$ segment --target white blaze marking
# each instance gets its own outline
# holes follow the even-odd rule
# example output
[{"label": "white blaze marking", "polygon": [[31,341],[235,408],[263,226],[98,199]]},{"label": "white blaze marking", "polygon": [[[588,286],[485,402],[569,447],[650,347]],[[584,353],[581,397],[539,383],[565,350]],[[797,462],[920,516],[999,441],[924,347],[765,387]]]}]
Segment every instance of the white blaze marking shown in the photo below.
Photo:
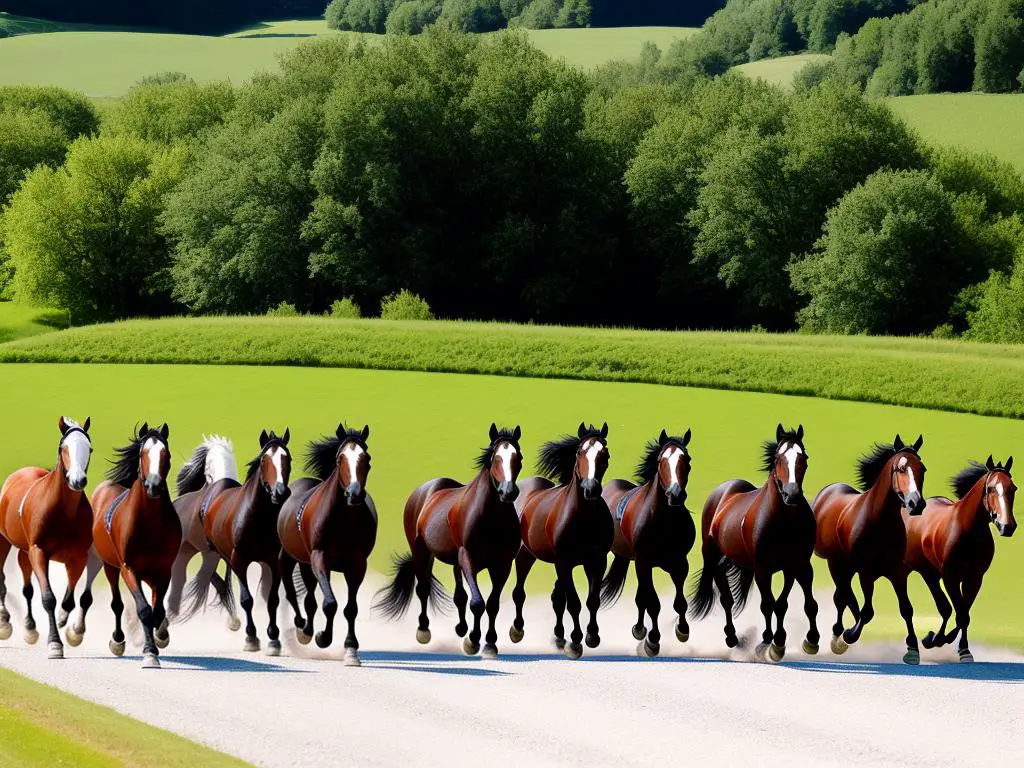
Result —
[{"label": "white blaze marking", "polygon": [[276,474],[275,480],[275,484],[280,483],[284,484],[284,475],[282,462],[286,452],[283,447],[276,447],[267,453],[270,458]]},{"label": "white blaze marking", "polygon": [[602,449],[602,444],[596,440],[591,440],[589,447],[585,448],[585,453],[588,462],[587,475],[587,479],[596,479],[596,463],[597,457]]},{"label": "white blaze marking", "polygon": [[149,460],[149,471],[153,474],[160,474],[161,459],[164,449],[163,443],[153,438],[148,438],[142,449],[148,454]]},{"label": "white blaze marking", "polygon": [[1009,515],[1005,494],[1005,490],[1002,482],[996,482],[995,488],[998,499],[1001,515],[1004,520],[1009,520]]},{"label": "white blaze marking", "polygon": [[779,452],[783,454],[787,461],[789,476],[789,481],[793,483],[797,483],[796,474],[796,466],[797,456],[804,453],[798,444],[792,444],[787,448],[784,443]]},{"label": "white blaze marking", "polygon": [[673,445],[665,455],[665,459],[668,460],[671,479],[674,482],[677,476],[677,467],[684,453],[684,451]]},{"label": "white blaze marking", "polygon": [[513,483],[513,471],[511,461],[516,452],[514,447],[511,444],[505,443],[497,451],[497,455],[501,461],[506,483]]},{"label": "white blaze marking", "polygon": [[343,449],[343,456],[347,459],[351,481],[356,482],[358,462],[360,457],[364,452],[362,447],[355,443],[350,443]]},{"label": "white blaze marking", "polygon": [[908,469],[907,473],[909,486],[908,491],[908,496],[915,493],[919,493],[918,489],[918,485],[915,477],[913,471],[908,468],[909,463],[907,458],[903,456],[900,467]]},{"label": "white blaze marking", "polygon": [[69,465],[66,469],[68,480],[72,483],[79,483],[85,480],[90,458],[90,442],[88,438],[83,432],[76,431],[67,436],[64,442],[68,449]]}]

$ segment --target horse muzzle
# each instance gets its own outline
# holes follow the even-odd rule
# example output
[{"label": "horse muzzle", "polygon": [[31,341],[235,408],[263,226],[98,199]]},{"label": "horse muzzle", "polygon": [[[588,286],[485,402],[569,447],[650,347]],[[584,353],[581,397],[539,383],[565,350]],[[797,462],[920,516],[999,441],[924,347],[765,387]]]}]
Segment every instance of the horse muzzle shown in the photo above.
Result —
[{"label": "horse muzzle", "polygon": [[81,478],[67,478],[67,484],[69,489],[75,492],[81,492],[87,486],[87,478],[84,474]]},{"label": "horse muzzle", "polygon": [[270,491],[270,498],[272,503],[276,505],[281,505],[291,496],[291,490],[283,483],[277,483]]},{"label": "horse muzzle", "polygon": [[993,520],[993,521],[998,532],[1001,537],[1009,537],[1013,535],[1017,527],[1016,520],[1005,524],[997,520]]},{"label": "horse muzzle", "polygon": [[363,488],[358,482],[354,482],[347,487],[345,491],[347,502],[349,506],[358,506],[363,503],[365,492]]},{"label": "horse muzzle", "polygon": [[146,493],[149,498],[157,498],[160,494],[163,484],[163,478],[158,475],[149,475],[143,482],[143,486]]},{"label": "horse muzzle", "polygon": [[519,488],[515,483],[509,482],[504,482],[499,485],[498,490],[498,497],[502,502],[511,503],[515,501],[519,495]]},{"label": "horse muzzle", "polygon": [[685,503],[687,496],[686,490],[677,483],[673,482],[666,491],[667,500],[669,506],[676,507],[681,506]]},{"label": "horse muzzle", "polygon": [[925,502],[923,498],[920,494],[916,493],[908,497],[905,502],[905,506],[909,515],[914,516],[921,515],[925,507]]},{"label": "horse muzzle", "polygon": [[787,483],[781,487],[780,492],[784,503],[788,506],[795,506],[802,495],[802,491],[799,485],[795,483]]},{"label": "horse muzzle", "polygon": [[600,481],[592,478],[587,478],[581,481],[581,488],[585,499],[590,500],[597,498],[601,495],[602,487]]}]

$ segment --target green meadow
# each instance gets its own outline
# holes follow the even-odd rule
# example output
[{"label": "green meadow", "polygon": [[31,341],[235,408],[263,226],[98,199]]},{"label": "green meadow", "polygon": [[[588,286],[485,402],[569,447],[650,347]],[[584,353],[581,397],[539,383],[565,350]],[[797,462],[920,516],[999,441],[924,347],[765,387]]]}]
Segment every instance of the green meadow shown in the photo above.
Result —
[{"label": "green meadow", "polygon": [[[1024,446],[1024,421],[801,397],[638,384],[383,371],[279,367],[132,365],[38,365],[0,365],[0,390],[18,407],[9,409],[0,450],[0,475],[27,464],[50,465],[58,437],[56,416],[91,417],[95,451],[89,485],[99,483],[113,448],[126,443],[136,423],[168,421],[175,473],[205,434],[222,433],[233,439],[239,465],[256,455],[260,430],[290,428],[297,466],[306,442],[335,429],[339,421],[370,425],[373,468],[367,485],[380,511],[380,533],[370,566],[386,572],[393,552],[406,548],[400,520],[406,496],[423,481],[439,475],[470,479],[473,460],[485,443],[489,423],[523,426],[524,475],[531,472],[540,442],[576,428],[580,421],[609,422],[611,463],[607,479],[631,476],[644,444],[664,427],[675,434],[693,428],[689,508],[698,516],[705,496],[721,481],[735,477],[764,480],[758,468],[761,441],[773,436],[776,423],[804,424],[810,461],[805,487],[809,496],[831,481],[852,481],[854,460],[876,440],[891,440],[897,431],[910,440],[923,432],[928,494],[949,494],[948,478],[972,459],[1003,458]],[[1024,598],[1020,591],[1024,544],[1019,537],[998,541],[996,561],[980,597],[972,630],[978,639],[1024,646]],[[890,591],[878,589],[880,616],[875,633],[898,636],[902,626]],[[935,612],[922,583],[916,581],[913,596],[923,631]],[[549,585],[549,568],[536,568],[528,589],[535,595]],[[831,605],[822,605],[821,628],[832,624]],[[822,563],[816,560],[820,585],[828,578]]]},{"label": "green meadow", "polygon": [[832,56],[816,53],[804,53],[774,58],[767,58],[736,66],[732,69],[749,77],[760,79],[780,87],[789,88],[792,84],[794,76],[809,63],[822,62],[830,60]]},{"label": "green meadow", "polygon": [[67,312],[58,310],[41,309],[13,302],[0,302],[0,343],[29,337],[50,332],[56,329],[66,328],[68,324]]}]

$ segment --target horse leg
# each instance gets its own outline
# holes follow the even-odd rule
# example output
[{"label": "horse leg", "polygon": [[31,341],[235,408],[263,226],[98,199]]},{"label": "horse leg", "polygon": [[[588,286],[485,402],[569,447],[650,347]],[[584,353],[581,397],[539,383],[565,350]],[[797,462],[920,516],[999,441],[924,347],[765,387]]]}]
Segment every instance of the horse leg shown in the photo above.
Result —
[{"label": "horse leg", "polygon": [[347,632],[344,644],[345,649],[344,662],[345,666],[360,666],[360,661],[357,653],[359,645],[355,630],[355,623],[358,613],[358,604],[357,599],[358,591],[365,576],[367,567],[366,560],[362,559],[344,573],[348,591],[348,599],[343,613],[347,623]]},{"label": "horse leg", "polygon": [[10,622],[10,615],[6,605],[7,590],[5,572],[5,565],[9,555],[12,546],[6,538],[0,535],[0,640],[8,640],[13,632]]},{"label": "horse leg", "polygon": [[559,581],[565,598],[566,606],[573,622],[573,629],[570,635],[570,642],[566,648],[566,655],[573,660],[581,657],[583,652],[582,641],[584,637],[580,624],[580,616],[582,605],[573,578],[573,567],[565,563],[560,563],[555,566]]},{"label": "horse leg", "polygon": [[138,619],[142,625],[144,637],[143,650],[143,668],[159,668],[159,663],[158,657],[159,653],[154,637],[155,617],[153,608],[146,599],[142,589],[142,585],[135,571],[126,565],[122,565],[120,572],[121,577],[135,602]]},{"label": "horse leg", "polygon": [[776,628],[772,643],[768,649],[768,658],[772,661],[781,661],[785,653],[787,634],[785,627],[785,618],[788,608],[788,598],[796,578],[792,572],[787,569],[784,573],[784,580],[783,587],[778,597],[775,601],[775,608]]},{"label": "horse leg", "polygon": [[849,645],[858,641],[865,626],[872,620],[874,615],[873,604],[873,593],[876,576],[861,572],[859,577],[864,598],[864,603],[859,617],[853,627],[843,632],[843,640]]},{"label": "horse leg", "polygon": [[588,648],[597,648],[600,644],[600,633],[597,618],[597,614],[600,608],[600,587],[607,565],[607,557],[605,556],[584,565],[584,569],[588,582],[588,592],[586,604],[589,614],[589,621],[587,627],[585,642]]},{"label": "horse leg", "polygon": [[485,643],[482,654],[484,658],[497,658],[498,653],[496,644],[497,640],[496,620],[500,607],[501,593],[507,581],[511,571],[511,563],[496,566],[492,565],[489,569],[492,585],[491,593],[487,601],[486,608],[488,619],[488,628],[485,638]]},{"label": "horse leg", "polygon": [[[728,648],[735,648],[739,642],[733,621],[732,611],[734,603],[734,599],[725,569],[713,563],[714,573],[713,577],[719,593],[720,602],[725,614],[725,641]],[[704,567],[708,567],[706,558]]]},{"label": "horse leg", "polygon": [[[157,649],[165,648],[169,645],[170,637],[167,623],[165,598],[169,587],[169,578],[158,582],[148,581],[152,594],[153,624],[153,640]],[[144,661],[144,666],[159,666],[159,661],[155,658],[156,664],[146,665]]]},{"label": "horse leg", "polygon": [[456,634],[460,637],[464,637],[468,631],[468,625],[466,621],[466,607],[468,603],[468,594],[464,588],[462,570],[460,564],[455,564],[453,568],[455,587],[453,595],[453,601],[457,611],[458,617],[458,622],[455,628]]},{"label": "horse leg", "polygon": [[770,645],[773,641],[774,634],[772,628],[772,617],[775,610],[775,600],[772,593],[772,574],[761,567],[755,571],[755,581],[760,597],[760,607],[765,623],[765,628],[762,634],[762,641],[756,647],[754,653],[759,660],[767,660],[767,653]]},{"label": "horse leg", "polygon": [[967,635],[970,622],[970,611],[982,585],[983,574],[971,574],[962,580],[962,598],[956,618],[957,625],[960,629],[960,640],[958,650],[960,662],[972,662],[974,659],[970,649]]},{"label": "horse leg", "polygon": [[186,542],[182,546],[173,564],[169,591],[167,601],[168,608],[167,613],[172,620],[178,617],[181,608],[182,596],[187,577],[187,567],[192,558],[199,551]]},{"label": "horse leg", "polygon": [[809,655],[815,655],[818,651],[820,637],[816,622],[818,606],[813,596],[813,568],[810,562],[801,564],[796,570],[794,575],[804,595],[804,610],[809,623],[809,628],[802,647],[804,652]]},{"label": "horse leg", "polygon": [[330,578],[331,572],[327,565],[323,552],[319,550],[312,550],[310,561],[310,566],[323,595],[322,608],[326,621],[325,629],[316,634],[315,640],[318,647],[326,648],[333,642],[333,625],[338,606],[331,584]]},{"label": "horse leg", "polygon": [[525,623],[523,616],[523,608],[526,597],[525,584],[530,571],[537,559],[525,547],[521,547],[515,559],[516,582],[512,595],[515,608],[515,617],[512,626],[509,631],[510,640],[515,644],[523,640]]},{"label": "horse leg", "polygon": [[280,632],[278,624],[278,611],[280,600],[281,573],[277,559],[263,564],[270,570],[270,589],[266,596],[268,615],[268,626],[267,631],[268,637],[267,656],[279,656],[281,652]]},{"label": "horse leg", "polygon": [[675,588],[675,597],[673,603],[673,610],[677,613],[678,621],[675,631],[678,642],[685,643],[689,638],[689,628],[686,618],[688,606],[685,596],[685,583],[688,576],[688,562],[684,557],[669,573]]},{"label": "horse leg", "polygon": [[31,546],[28,555],[32,570],[39,584],[43,606],[49,619],[48,658],[57,659],[63,658],[63,645],[59,634],[56,616],[57,601],[49,581],[49,557],[43,550],[36,546]]},{"label": "horse leg", "polygon": [[247,570],[249,563],[236,555],[231,558],[229,573],[233,571],[239,582],[240,588],[240,603],[245,614],[246,620],[245,630],[246,636],[243,646],[243,652],[258,652],[260,648],[260,643],[257,637],[256,628],[253,618],[254,599],[249,588],[247,577]]},{"label": "horse leg", "polygon": [[463,644],[464,652],[468,655],[474,655],[480,651],[481,627],[481,621],[485,608],[485,602],[481,594],[477,581],[477,570],[468,551],[464,546],[458,550],[458,562],[468,583],[470,600],[469,607],[474,619],[474,624]]},{"label": "horse leg", "polygon": [[904,663],[911,665],[916,665],[920,663],[920,654],[918,646],[918,640],[913,624],[913,608],[907,593],[907,572],[901,569],[897,574],[888,576],[898,599],[899,611],[906,624],[908,633],[906,640],[907,650],[903,658]]},{"label": "horse leg", "polygon": [[282,548],[279,554],[278,563],[285,594],[286,600],[293,610],[294,616],[294,623],[297,634],[305,625],[305,620],[302,615],[298,602],[298,596],[294,581],[294,571],[298,562]]},{"label": "horse leg", "polygon": [[562,586],[561,581],[556,574],[556,580],[551,593],[551,599],[553,610],[555,614],[555,622],[553,630],[553,642],[556,648],[560,650],[564,650],[566,645],[563,619],[566,606],[566,594]]},{"label": "horse leg", "polygon": [[72,630],[66,631],[66,637],[71,645],[78,645],[72,641],[72,636],[77,637],[80,643],[86,629],[86,615],[93,602],[92,585],[103,566],[102,562],[93,548],[90,548],[86,563],[85,582],[82,594],[78,601],[79,611],[77,619]]},{"label": "horse leg", "polygon": [[111,607],[115,620],[115,626],[109,646],[111,653],[119,657],[125,654],[125,638],[122,628],[122,617],[124,606],[120,593],[119,583],[120,575],[118,568],[104,563],[103,568],[111,589]]},{"label": "horse leg", "polygon": [[930,631],[921,639],[921,644],[927,649],[943,645],[947,624],[953,612],[951,604],[942,589],[939,575],[933,571],[926,574],[922,573],[924,580],[930,591],[941,618],[941,622],[938,632]]},{"label": "horse leg", "polygon": [[[660,653],[660,631],[658,625],[658,619],[660,612],[660,602],[653,584],[652,565],[642,558],[638,557],[635,561],[635,569],[638,581],[636,601],[640,615],[638,619],[638,626],[643,627],[644,613],[649,614],[651,621],[651,628],[649,632],[639,645],[637,651],[640,656],[654,657]],[[638,634],[634,626],[634,637]]]},{"label": "horse leg", "polygon": [[428,607],[433,583],[432,568],[433,570],[434,557],[422,539],[417,539],[413,546],[413,559],[416,578],[416,585],[415,592],[421,603],[421,609],[418,619],[418,626],[416,634],[417,643],[426,644],[430,642],[431,638],[429,623]]},{"label": "horse leg", "polygon": [[30,645],[34,645],[38,640],[39,635],[36,629],[36,624],[33,613],[33,605],[34,589],[32,583],[32,568],[27,551],[19,549],[17,557],[18,563],[22,573],[23,581],[22,593],[26,603],[25,636],[25,642]]},{"label": "horse leg", "polygon": [[[65,624],[70,613],[75,607],[74,595],[77,584],[86,568],[88,561],[88,554],[86,556],[65,564],[68,583],[67,592],[61,609],[65,619]],[[84,630],[84,612],[88,606],[83,606],[80,619],[83,624],[82,632],[78,632],[74,625],[66,627],[65,636],[67,643],[73,647],[77,647],[82,642]],[[83,590],[82,601],[86,600],[86,594]],[[88,600],[91,605],[92,598],[90,593]],[[67,601],[70,596],[70,605]]]},{"label": "horse leg", "polygon": [[834,585],[833,601],[837,611],[837,617],[832,629],[831,651],[839,656],[847,651],[848,646],[843,637],[844,633],[843,615],[847,607],[850,607],[855,623],[858,619],[860,610],[853,610],[856,603],[851,584],[854,571],[843,567],[833,561],[827,562]]}]

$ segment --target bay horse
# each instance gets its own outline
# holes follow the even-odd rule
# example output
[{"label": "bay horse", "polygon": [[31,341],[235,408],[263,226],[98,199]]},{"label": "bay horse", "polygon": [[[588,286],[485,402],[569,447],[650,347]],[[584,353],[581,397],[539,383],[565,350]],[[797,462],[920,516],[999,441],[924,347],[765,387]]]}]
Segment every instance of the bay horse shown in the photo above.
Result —
[{"label": "bay horse", "polygon": [[[926,469],[918,453],[923,443],[921,435],[913,445],[906,445],[897,433],[892,445],[878,444],[858,461],[857,469],[862,492],[841,482],[827,486],[814,499],[813,510],[817,525],[815,552],[826,560],[835,585],[834,600],[837,611],[831,646],[834,653],[841,654],[860,638],[863,629],[874,616],[872,601],[875,581],[883,577],[890,581],[898,599],[900,613],[907,626],[905,664],[916,665],[921,659],[913,623],[913,609],[907,594],[907,570],[904,565],[907,542],[907,534],[902,515],[903,507],[911,517],[920,515],[926,506],[922,494]],[[859,609],[852,588],[853,574],[859,575],[864,599],[863,609]],[[850,609],[855,621],[854,626],[843,631],[843,615],[846,608]]]},{"label": "bay horse", "polygon": [[[100,559],[111,588],[115,627],[109,646],[114,656],[122,656],[126,648],[121,623],[123,606],[118,582],[123,579],[135,603],[139,620],[144,629],[143,668],[160,668],[158,647],[166,647],[170,638],[166,631],[157,634],[153,631],[161,626],[165,616],[165,596],[170,583],[172,566],[180,547],[182,531],[180,521],[171,501],[167,481],[171,459],[168,441],[169,429],[165,422],[158,430],[144,423],[128,445],[116,450],[117,457],[105,480],[92,493],[93,521],[92,531],[95,555]],[[148,604],[142,590],[143,582],[151,588],[152,604]]]},{"label": "bay horse", "polygon": [[[74,589],[85,568],[92,543],[91,525],[93,512],[84,491],[92,449],[89,436],[90,418],[80,425],[69,417],[60,417],[58,423],[60,434],[55,467],[51,470],[38,467],[28,467],[17,470],[6,479],[0,491],[0,640],[8,639],[13,634],[6,605],[6,585],[4,566],[12,546],[18,550],[17,558],[23,577],[23,594],[27,603],[24,640],[32,645],[39,639],[32,611],[33,588],[30,577],[35,574],[49,620],[48,653],[50,659],[63,658],[63,648],[58,629],[66,624],[69,612],[74,608]],[[51,560],[65,564],[69,586],[61,603],[60,618],[55,615],[57,603],[49,581],[49,565]],[[72,646],[78,646],[82,640],[84,624],[79,632],[74,626],[66,628],[66,640]],[[83,597],[82,608],[88,607]]]},{"label": "bay horse", "polygon": [[[427,606],[432,597],[438,601],[443,592],[432,574],[433,561],[437,559],[453,568],[455,583],[454,602],[458,612],[457,635],[464,637],[463,650],[468,656],[480,652],[481,618],[486,608],[488,626],[482,653],[485,658],[497,658],[497,632],[495,626],[502,592],[521,544],[519,520],[514,503],[519,494],[517,479],[522,467],[521,428],[499,430],[493,422],[488,433],[489,443],[476,460],[477,475],[466,485],[449,478],[438,478],[420,485],[408,499],[404,512],[404,525],[411,552],[397,560],[393,581],[381,592],[375,606],[391,619],[402,616],[412,599],[414,580],[421,607],[416,638],[422,644],[431,639]],[[492,586],[486,605],[478,584],[478,573],[488,570]],[[467,599],[474,619],[472,630],[468,628],[466,617]],[[469,585],[469,596],[463,585],[463,577]]]},{"label": "bay horse", "polygon": [[[785,657],[787,635],[785,624],[789,595],[795,582],[799,584],[804,595],[804,609],[810,626],[801,649],[810,656],[817,653],[820,636],[816,625],[817,605],[812,592],[813,571],[811,562],[815,541],[815,519],[803,492],[803,483],[808,461],[802,424],[795,430],[786,430],[779,423],[774,440],[763,443],[763,469],[769,476],[760,488],[743,479],[727,481],[718,486],[705,501],[702,517],[703,566],[694,589],[692,615],[696,618],[704,618],[712,610],[716,589],[726,615],[725,636],[727,647],[736,647],[738,640],[732,618],[734,604],[738,613],[744,608],[752,582],[757,584],[765,627],[754,655],[777,663]],[[783,573],[783,586],[777,598],[772,593],[772,576],[779,572]]]},{"label": "bay horse", "polygon": [[[525,479],[520,485],[521,494],[516,503],[523,544],[515,560],[516,584],[513,592],[516,614],[509,637],[518,643],[524,635],[523,606],[526,598],[525,583],[531,568],[538,559],[555,564],[556,580],[551,599],[555,614],[554,644],[573,660],[582,657],[584,636],[580,628],[581,603],[573,579],[574,567],[583,566],[589,586],[586,604],[590,614],[586,637],[587,647],[596,648],[600,642],[597,614],[600,604],[600,588],[615,535],[614,524],[607,504],[601,494],[602,482],[610,457],[607,445],[608,424],[599,429],[580,423],[576,436],[568,435],[542,446],[538,468],[542,476]],[[564,638],[563,613],[568,608],[574,627],[567,645]]]},{"label": "bay horse", "polygon": [[[972,462],[951,480],[958,502],[937,496],[927,500],[923,514],[914,518],[904,513],[907,536],[905,562],[909,568],[921,574],[930,590],[942,619],[938,632],[929,632],[921,641],[925,648],[939,647],[952,642],[960,632],[958,654],[961,662],[973,662],[967,638],[971,608],[994,556],[995,545],[988,523],[993,522],[1001,537],[1012,536],[1017,526],[1013,513],[1013,504],[1016,488],[1010,474],[1013,458],[1009,457],[1005,465],[994,463],[991,454],[984,465]],[[954,628],[946,635],[947,622],[955,609],[956,616]]]},{"label": "bay horse", "polygon": [[[348,625],[344,646],[345,666],[360,666],[355,625],[358,610],[357,595],[367,570],[367,560],[375,545],[378,523],[376,507],[366,488],[371,462],[367,442],[370,432],[368,425],[357,431],[339,423],[335,434],[309,444],[306,465],[314,477],[301,479],[292,484],[290,497],[281,508],[277,521],[277,533],[281,543],[279,561],[286,596],[295,613],[296,635],[299,643],[308,644],[313,637],[313,622],[316,609],[315,589],[318,584],[323,595],[322,608],[327,621],[325,629],[316,635],[317,647],[326,648],[333,642],[333,626],[338,604],[330,582],[331,571],[343,572],[348,589],[348,600],[343,613]],[[306,614],[303,619],[293,575],[297,563],[301,574]]]},{"label": "bay horse", "polygon": [[[178,496],[173,503],[181,521],[183,533],[181,547],[172,572],[172,580],[167,599],[167,613],[170,620],[186,620],[205,607],[210,587],[214,587],[220,606],[229,613],[228,627],[231,632],[241,628],[232,591],[230,566],[225,563],[225,577],[221,578],[215,571],[221,560],[219,553],[210,547],[199,513],[205,490],[222,479],[238,484],[238,471],[231,441],[219,435],[212,435],[203,441],[180,471],[176,480]],[[187,579],[187,566],[196,554],[201,554],[200,570],[189,584],[188,605],[182,608],[183,593]]]},{"label": "bay horse", "polygon": [[[679,617],[674,633],[681,643],[689,639],[689,628],[686,620],[687,604],[684,592],[688,569],[687,556],[695,541],[696,529],[689,510],[685,508],[686,490],[691,467],[691,458],[687,448],[692,435],[689,428],[682,437],[671,437],[663,430],[658,438],[649,442],[636,470],[639,485],[625,480],[613,480],[605,485],[602,495],[613,515],[615,533],[612,548],[613,562],[601,585],[601,602],[605,607],[614,604],[622,591],[631,560],[635,562],[638,583],[635,601],[638,611],[638,619],[632,630],[634,639],[642,642],[637,651],[645,656],[656,656],[660,651],[660,632],[658,624],[660,602],[653,583],[652,568],[659,567],[669,574],[675,587],[674,609]],[[650,616],[651,628],[649,634],[645,626],[645,614]]]},{"label": "bay horse", "polygon": [[[280,543],[277,532],[277,520],[281,507],[291,494],[288,487],[291,465],[291,455],[287,447],[291,434],[287,428],[282,436],[263,430],[259,437],[260,453],[249,463],[244,484],[225,476],[203,490],[197,513],[208,545],[227,563],[240,584],[240,602],[246,617],[244,652],[257,652],[261,649],[252,615],[254,600],[248,585],[247,568],[254,562],[262,564],[270,573],[267,606],[269,614],[267,656],[279,656],[281,651],[277,621],[281,575],[279,567]],[[199,604],[205,603],[206,595],[202,590],[209,582],[209,572],[200,572],[188,589],[199,596]]]}]

